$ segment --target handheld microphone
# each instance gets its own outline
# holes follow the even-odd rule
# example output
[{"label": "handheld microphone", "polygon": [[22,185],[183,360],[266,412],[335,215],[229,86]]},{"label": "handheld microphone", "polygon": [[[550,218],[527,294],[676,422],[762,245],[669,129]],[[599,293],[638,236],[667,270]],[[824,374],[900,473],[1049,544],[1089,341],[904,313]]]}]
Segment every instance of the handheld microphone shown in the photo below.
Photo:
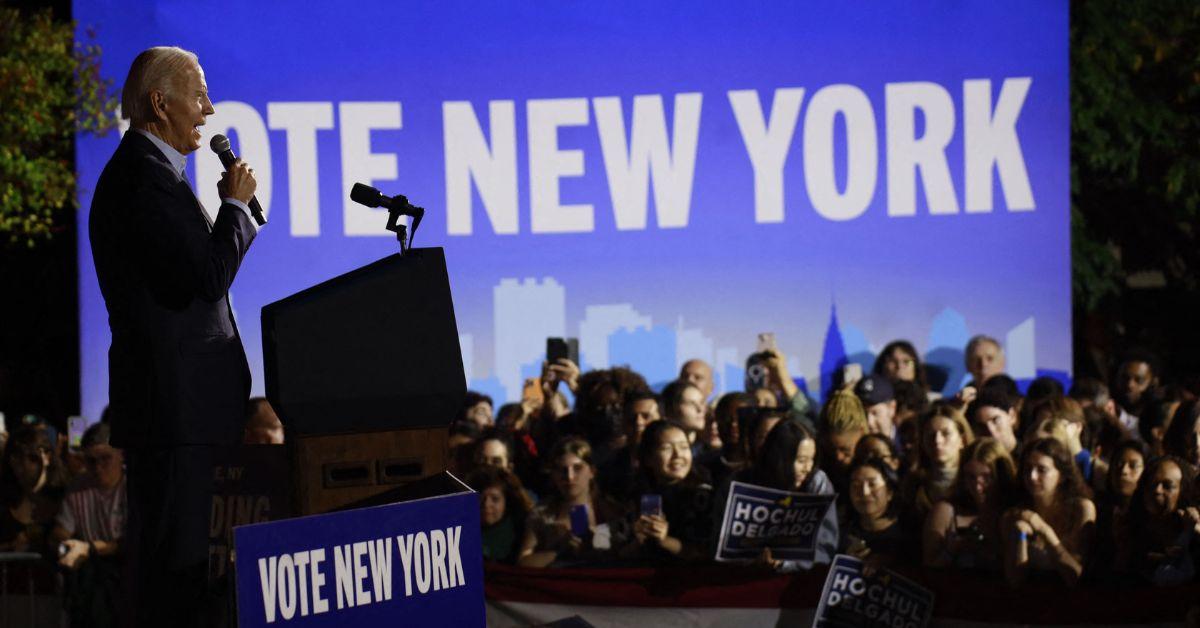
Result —
[{"label": "handheld microphone", "polygon": [[[228,138],[220,133],[211,138],[210,147],[218,157],[227,172],[237,159],[232,150]],[[252,196],[251,200],[247,204],[257,225],[261,226],[266,223],[261,207],[256,198]]]}]

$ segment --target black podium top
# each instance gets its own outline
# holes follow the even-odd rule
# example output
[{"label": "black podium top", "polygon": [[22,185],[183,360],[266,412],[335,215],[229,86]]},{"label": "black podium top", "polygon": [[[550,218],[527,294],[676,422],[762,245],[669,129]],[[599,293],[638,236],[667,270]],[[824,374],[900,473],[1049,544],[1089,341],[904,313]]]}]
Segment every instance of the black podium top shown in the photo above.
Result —
[{"label": "black podium top", "polygon": [[444,253],[441,248],[423,248],[388,257],[312,287],[262,308],[263,351],[267,397],[290,433],[302,435],[342,433],[407,428],[444,427],[450,423],[463,402],[466,384]]}]

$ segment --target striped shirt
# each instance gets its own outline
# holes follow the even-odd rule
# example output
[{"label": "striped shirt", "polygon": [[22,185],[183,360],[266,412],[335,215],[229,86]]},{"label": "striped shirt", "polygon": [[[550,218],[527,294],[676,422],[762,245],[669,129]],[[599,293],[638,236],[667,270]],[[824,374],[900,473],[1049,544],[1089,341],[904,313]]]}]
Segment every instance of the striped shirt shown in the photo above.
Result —
[{"label": "striped shirt", "polygon": [[57,518],[57,523],[75,538],[89,542],[118,540],[123,538],[127,512],[127,495],[126,482],[124,477],[116,489],[106,493],[95,487],[87,486],[67,493]]}]

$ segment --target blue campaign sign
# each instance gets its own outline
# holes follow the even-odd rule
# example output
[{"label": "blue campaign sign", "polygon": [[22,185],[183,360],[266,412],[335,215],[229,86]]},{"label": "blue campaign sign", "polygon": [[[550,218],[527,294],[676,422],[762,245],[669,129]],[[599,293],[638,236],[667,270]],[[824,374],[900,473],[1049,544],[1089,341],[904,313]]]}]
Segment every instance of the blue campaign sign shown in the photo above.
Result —
[{"label": "blue campaign sign", "polygon": [[863,574],[863,561],[847,555],[837,555],[830,569],[813,623],[814,628],[858,628],[876,626],[883,628],[923,628],[929,625],[933,615],[934,593],[909,580],[884,568],[868,577]]},{"label": "blue campaign sign", "polygon": [[[525,378],[538,374],[548,337],[577,337],[584,369],[628,364],[656,385],[674,378],[682,361],[697,357],[713,364],[716,392],[742,389],[744,364],[760,332],[774,332],[792,375],[821,395],[846,361],[866,365],[893,338],[911,339],[930,365],[934,388],[952,393],[964,382],[963,347],[975,333],[993,336],[1006,348],[1008,372],[1018,380],[1071,369],[1068,4],[1065,0],[897,0],[867,3],[818,1],[575,2],[363,1],[353,3],[264,1],[73,0],[82,42],[92,30],[103,49],[102,74],[121,87],[134,56],[151,45],[179,45],[198,54],[216,111],[201,128],[204,147],[215,133],[228,135],[236,152],[256,168],[257,196],[269,222],[251,246],[231,291],[257,394],[262,394],[260,307],[398,251],[384,213],[351,202],[348,190],[359,181],[427,208],[415,244],[445,247],[468,385],[501,400],[519,400]],[[114,135],[78,138],[82,412],[94,420],[107,402],[108,321],[91,262],[87,214],[96,180],[119,141]],[[205,147],[189,157],[188,174],[206,208],[217,209],[218,159]]]},{"label": "blue campaign sign", "polygon": [[836,499],[836,495],[817,495],[777,490],[734,481],[731,485],[728,499],[726,503],[716,557],[719,561],[753,559],[759,556],[764,548],[770,548],[773,558],[780,560],[813,560],[819,531],[827,513]]},{"label": "blue campaign sign", "polygon": [[239,626],[246,627],[289,625],[308,627],[358,625],[485,626],[484,594],[478,496],[468,492],[388,505],[237,527],[234,531]]}]

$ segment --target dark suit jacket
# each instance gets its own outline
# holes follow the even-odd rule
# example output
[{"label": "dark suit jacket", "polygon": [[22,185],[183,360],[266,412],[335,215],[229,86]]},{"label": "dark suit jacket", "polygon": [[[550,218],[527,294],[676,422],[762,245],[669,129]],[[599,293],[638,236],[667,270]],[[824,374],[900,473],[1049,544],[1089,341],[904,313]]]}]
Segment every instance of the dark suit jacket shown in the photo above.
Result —
[{"label": "dark suit jacket", "polygon": [[108,310],[112,339],[109,355],[110,401],[113,446],[125,448],[166,447],[187,444],[231,445],[238,442],[250,385],[249,368],[228,300],[228,290],[256,231],[248,216],[236,206],[224,203],[211,227],[188,183],[179,177],[161,151],[145,136],[130,130],[101,174],[94,194],[89,221],[90,240],[100,287]]}]

